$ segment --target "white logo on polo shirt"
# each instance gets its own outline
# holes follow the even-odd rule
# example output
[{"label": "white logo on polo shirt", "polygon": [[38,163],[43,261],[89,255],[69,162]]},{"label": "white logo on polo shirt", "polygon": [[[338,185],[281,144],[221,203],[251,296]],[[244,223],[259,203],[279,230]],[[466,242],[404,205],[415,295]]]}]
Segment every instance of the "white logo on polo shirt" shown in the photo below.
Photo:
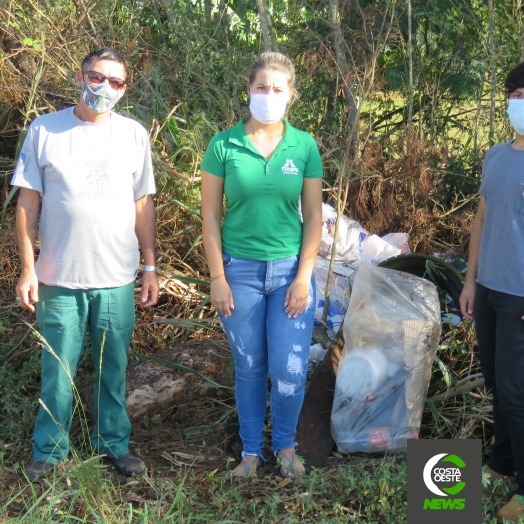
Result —
[{"label": "white logo on polo shirt", "polygon": [[281,168],[283,173],[288,174],[294,175],[298,175],[299,170],[295,165],[292,159],[286,159],[286,161],[285,165]]}]

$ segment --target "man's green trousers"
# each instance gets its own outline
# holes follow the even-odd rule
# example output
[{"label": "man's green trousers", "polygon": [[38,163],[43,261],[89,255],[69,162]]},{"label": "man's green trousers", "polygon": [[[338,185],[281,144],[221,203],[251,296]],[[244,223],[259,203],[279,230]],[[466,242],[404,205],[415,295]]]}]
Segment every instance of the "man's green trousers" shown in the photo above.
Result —
[{"label": "man's green trousers", "polygon": [[[134,282],[121,287],[102,289],[71,289],[53,286],[41,285],[39,289],[39,302],[35,305],[40,332],[45,341],[42,353],[41,386],[40,405],[34,432],[33,457],[55,464],[66,458],[69,452],[69,431],[71,426],[73,397],[78,394],[73,383],[78,363],[84,348],[86,332],[90,333],[92,358],[95,369],[94,384],[94,428],[90,439],[97,452],[113,457],[128,453],[128,445],[131,426],[126,410],[125,399],[125,381],[128,349],[134,326]],[[83,412],[80,408],[79,415],[83,418]]]}]

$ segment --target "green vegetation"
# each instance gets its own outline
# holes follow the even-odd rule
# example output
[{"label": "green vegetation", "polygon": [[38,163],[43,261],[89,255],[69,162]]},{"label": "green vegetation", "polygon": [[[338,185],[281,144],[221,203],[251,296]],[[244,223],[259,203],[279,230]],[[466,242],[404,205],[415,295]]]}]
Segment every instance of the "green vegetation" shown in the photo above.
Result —
[{"label": "green vegetation", "polygon": [[[238,451],[238,442],[226,431],[234,405],[231,389],[232,370],[227,346],[214,326],[201,241],[199,165],[209,138],[247,113],[246,74],[256,54],[270,43],[296,61],[299,97],[288,113],[292,124],[313,134],[319,145],[325,166],[325,201],[342,209],[376,234],[407,230],[414,250],[464,255],[476,200],[482,157],[490,145],[508,139],[511,132],[505,113],[505,100],[501,85],[506,72],[524,58],[524,8],[521,0],[176,0],[8,0],[0,6],[0,193],[3,212],[0,232],[0,522],[172,523],[191,522],[318,522],[397,523],[406,521],[406,466],[405,457],[341,457],[335,452],[322,468],[295,482],[278,478],[273,463],[262,469],[258,478],[235,483],[225,472]],[[150,133],[156,176],[162,299],[153,311],[137,309],[137,327],[130,351],[153,357],[158,351],[206,340],[220,355],[224,369],[195,379],[183,403],[150,413],[134,423],[133,448],[147,460],[148,479],[125,481],[92,455],[85,435],[90,421],[78,405],[71,434],[75,452],[46,482],[28,486],[23,476],[23,464],[30,458],[31,436],[38,403],[40,343],[33,333],[34,317],[14,307],[14,289],[19,271],[14,230],[14,194],[8,190],[20,138],[32,118],[74,104],[79,94],[73,79],[84,54],[101,45],[115,46],[127,53],[130,87],[117,109],[143,123]],[[429,438],[481,438],[488,447],[492,436],[491,402],[482,386],[443,401],[437,396],[479,370],[471,325],[445,326],[434,369],[421,434]],[[510,498],[509,488],[488,485],[484,495],[484,523],[492,522],[496,509]],[[74,383],[80,391],[93,375],[88,344]],[[261,35],[259,6],[267,6],[267,33]]]}]

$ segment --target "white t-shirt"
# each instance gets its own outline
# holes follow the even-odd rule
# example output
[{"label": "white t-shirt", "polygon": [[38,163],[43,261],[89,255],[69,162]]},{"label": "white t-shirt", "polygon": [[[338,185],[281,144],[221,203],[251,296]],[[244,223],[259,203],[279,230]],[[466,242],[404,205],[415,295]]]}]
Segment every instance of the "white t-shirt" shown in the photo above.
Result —
[{"label": "white t-shirt", "polygon": [[39,117],[30,126],[19,157],[12,181],[13,185],[39,191],[42,198],[40,222],[40,252],[36,265],[38,280],[45,284],[75,289],[88,289],[124,286],[134,280],[139,262],[138,241],[135,232],[135,201],[148,194],[154,194],[156,190],[152,166],[149,140],[146,130],[138,122],[114,113],[105,122],[98,124],[86,123],[75,116],[73,107]]}]

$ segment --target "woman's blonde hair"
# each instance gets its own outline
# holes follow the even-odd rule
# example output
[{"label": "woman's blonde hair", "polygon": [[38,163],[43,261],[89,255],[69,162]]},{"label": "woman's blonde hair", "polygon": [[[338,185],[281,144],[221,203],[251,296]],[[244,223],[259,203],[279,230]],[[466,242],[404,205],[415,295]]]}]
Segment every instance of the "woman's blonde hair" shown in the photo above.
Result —
[{"label": "woman's blonde hair", "polygon": [[291,60],[283,54],[279,52],[264,52],[257,57],[249,73],[249,83],[253,84],[258,71],[265,69],[282,72],[288,75],[288,84],[292,93],[292,97],[296,97],[295,78],[295,69]]}]

